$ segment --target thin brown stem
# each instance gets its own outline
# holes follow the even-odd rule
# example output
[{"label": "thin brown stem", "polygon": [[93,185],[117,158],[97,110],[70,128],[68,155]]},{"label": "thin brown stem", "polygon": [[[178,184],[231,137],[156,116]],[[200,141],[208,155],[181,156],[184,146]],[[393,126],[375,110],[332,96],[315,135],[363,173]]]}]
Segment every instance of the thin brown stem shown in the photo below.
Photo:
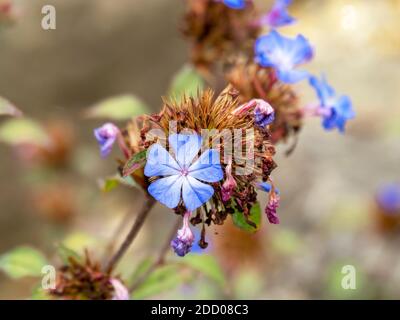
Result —
[{"label": "thin brown stem", "polygon": [[103,262],[105,264],[108,258],[112,253],[114,250],[115,246],[120,234],[125,230],[125,228],[130,221],[132,217],[132,212],[130,209],[125,215],[119,223],[117,227],[113,232],[113,236],[112,234],[111,240],[104,251]]},{"label": "thin brown stem", "polygon": [[140,286],[155,269],[164,264],[166,255],[169,251],[170,247],[170,244],[176,233],[178,228],[179,228],[182,221],[182,219],[178,218],[166,240],[163,246],[162,246],[157,258],[143,274],[130,286],[129,291],[132,292]]},{"label": "thin brown stem", "polygon": [[127,236],[116,253],[112,257],[106,267],[106,271],[109,272],[113,269],[122,257],[126,252],[136,237],[144,223],[145,220],[154,204],[155,204],[155,200],[151,197],[147,196],[144,204]]}]

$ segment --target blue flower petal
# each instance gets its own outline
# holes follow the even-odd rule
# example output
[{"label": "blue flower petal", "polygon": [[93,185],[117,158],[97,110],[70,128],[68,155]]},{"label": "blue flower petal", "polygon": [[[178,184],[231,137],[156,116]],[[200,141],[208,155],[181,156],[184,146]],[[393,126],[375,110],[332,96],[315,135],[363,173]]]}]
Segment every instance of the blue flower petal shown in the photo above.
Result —
[{"label": "blue flower petal", "polygon": [[177,163],[167,151],[167,150],[160,145],[161,144],[156,143],[151,146],[148,152],[146,165],[144,169],[144,174],[149,177],[156,176],[163,176],[174,175],[179,174],[180,167]]},{"label": "blue flower petal", "polygon": [[314,76],[310,76],[309,81],[310,85],[313,86],[317,93],[317,95],[322,105],[326,106],[329,102],[329,99],[335,96],[335,90],[328,84],[324,75],[322,75],[321,80]]},{"label": "blue flower petal", "polygon": [[202,141],[201,135],[193,134],[190,135],[186,134],[172,134],[169,138],[169,142],[175,154],[177,161],[182,168],[187,168],[192,162],[195,157],[198,153],[201,147]]},{"label": "blue flower petal", "polygon": [[246,1],[244,0],[223,0],[223,3],[230,8],[235,9],[241,9],[245,8],[246,4]]},{"label": "blue flower petal", "polygon": [[335,91],[327,82],[323,75],[320,80],[314,76],[310,76],[309,81],[310,85],[314,87],[320,101],[320,109],[330,110],[326,115],[322,113],[322,126],[327,130],[331,130],[337,127],[340,132],[344,133],[345,129],[346,122],[351,119],[355,118],[355,113],[352,107],[352,103],[349,97],[344,95],[338,97],[335,92]]},{"label": "blue flower petal", "polygon": [[255,61],[264,67],[272,67],[276,69],[278,77],[281,81],[291,83],[297,82],[309,76],[308,73],[304,71],[295,71],[294,69],[296,66],[306,62],[312,58],[313,54],[313,50],[306,38],[299,34],[295,39],[288,38],[281,35],[275,30],[272,30],[269,34],[258,38],[255,45]]},{"label": "blue flower petal", "polygon": [[280,27],[286,25],[292,24],[297,20],[288,14],[290,13],[287,12],[287,8],[291,2],[291,0],[277,0],[269,13],[265,15],[262,19],[262,23],[264,23],[274,28],[275,27]]},{"label": "blue flower petal", "polygon": [[181,193],[182,185],[185,179],[183,176],[178,175],[174,175],[169,177],[159,179],[149,185],[148,191],[156,200],[170,208],[175,208],[179,203],[181,197]]},{"label": "blue flower petal", "polygon": [[201,155],[197,161],[192,164],[189,168],[189,175],[194,178],[204,181],[209,182],[215,182],[219,181],[223,179],[223,172],[220,163],[220,156],[218,150],[208,149]]},{"label": "blue flower petal", "polygon": [[183,200],[187,210],[192,211],[196,209],[201,206],[211,198],[214,193],[214,189],[209,185],[203,183],[188,175],[183,181],[182,194]]},{"label": "blue flower petal", "polygon": [[279,79],[284,82],[287,83],[292,84],[300,81],[308,77],[309,75],[310,74],[306,71],[302,70],[278,70],[278,72],[277,74]]}]

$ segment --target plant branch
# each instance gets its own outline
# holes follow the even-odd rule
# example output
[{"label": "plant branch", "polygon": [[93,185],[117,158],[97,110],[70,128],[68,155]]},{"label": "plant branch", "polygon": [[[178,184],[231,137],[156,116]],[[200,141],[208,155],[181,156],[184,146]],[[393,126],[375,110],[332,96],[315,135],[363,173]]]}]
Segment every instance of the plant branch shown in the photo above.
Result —
[{"label": "plant branch", "polygon": [[130,293],[131,293],[140,286],[155,269],[165,263],[165,258],[170,248],[170,243],[174,237],[183,219],[179,218],[178,218],[166,240],[163,246],[162,246],[157,258],[143,274],[139,277],[134,282],[130,287],[129,289]]},{"label": "plant branch", "polygon": [[146,200],[133,225],[127,236],[116,253],[112,257],[106,267],[106,272],[111,272],[111,271],[119,261],[126,252],[136,237],[144,223],[145,220],[154,204],[155,204],[155,200],[149,196],[146,196]]}]

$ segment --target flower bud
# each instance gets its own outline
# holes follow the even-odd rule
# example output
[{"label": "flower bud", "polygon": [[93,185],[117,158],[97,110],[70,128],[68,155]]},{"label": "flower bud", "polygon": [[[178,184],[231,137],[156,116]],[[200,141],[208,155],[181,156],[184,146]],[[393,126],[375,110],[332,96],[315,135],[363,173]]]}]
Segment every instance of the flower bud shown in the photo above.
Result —
[{"label": "flower bud", "polygon": [[228,201],[231,197],[235,188],[237,187],[237,184],[235,180],[232,175],[232,161],[229,161],[228,165],[226,167],[225,171],[226,175],[226,179],[223,184],[222,187],[221,191],[222,195],[222,199],[224,202]]},{"label": "flower bud", "polygon": [[106,157],[111,153],[113,145],[115,142],[118,136],[119,132],[119,130],[114,124],[110,123],[105,123],[100,127],[94,130],[94,133],[95,137],[99,144],[100,148],[100,152],[102,157]]},{"label": "flower bud", "polygon": [[279,207],[280,199],[276,194],[270,196],[270,200],[265,209],[265,212],[267,216],[268,220],[271,224],[279,224],[280,222],[279,218],[277,214],[277,208]]},{"label": "flower bud", "polygon": [[171,246],[174,250],[177,255],[182,257],[184,256],[191,251],[192,246],[194,241],[194,235],[191,230],[189,226],[189,219],[191,215],[191,211],[187,211],[184,215],[182,228],[178,230],[177,235],[177,237],[171,241]]},{"label": "flower bud", "polygon": [[112,300],[129,300],[129,293],[127,288],[123,285],[121,281],[115,278],[111,278],[110,281],[114,289],[114,293],[112,297]]},{"label": "flower bud", "polygon": [[254,121],[257,126],[261,128],[265,128],[265,127],[273,122],[275,118],[275,114],[274,110],[269,103],[261,99],[256,99],[257,104],[254,110]]}]

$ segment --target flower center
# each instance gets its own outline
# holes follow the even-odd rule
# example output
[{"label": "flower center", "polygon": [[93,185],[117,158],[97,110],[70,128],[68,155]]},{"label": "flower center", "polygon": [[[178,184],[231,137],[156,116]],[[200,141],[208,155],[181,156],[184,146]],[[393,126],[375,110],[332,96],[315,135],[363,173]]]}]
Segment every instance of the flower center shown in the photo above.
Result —
[{"label": "flower center", "polygon": [[189,172],[187,168],[183,168],[181,171],[181,175],[183,176],[187,176]]}]

